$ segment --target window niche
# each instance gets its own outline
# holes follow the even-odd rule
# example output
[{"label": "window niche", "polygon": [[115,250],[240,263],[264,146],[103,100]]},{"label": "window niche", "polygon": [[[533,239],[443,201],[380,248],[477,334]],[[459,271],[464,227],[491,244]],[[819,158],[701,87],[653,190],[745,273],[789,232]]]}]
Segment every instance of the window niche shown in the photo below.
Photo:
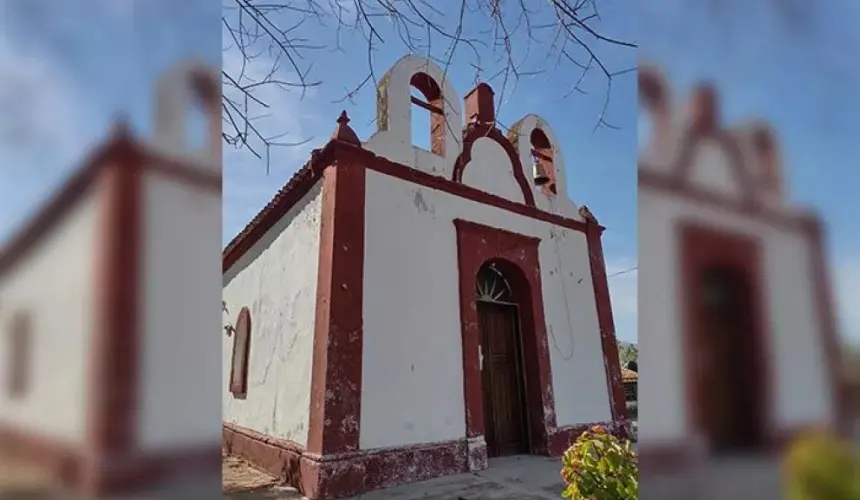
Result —
[{"label": "window niche", "polygon": [[248,307],[243,307],[239,313],[234,330],[232,355],[231,362],[230,384],[229,389],[235,398],[240,399],[244,399],[247,395],[250,346],[251,342],[251,316]]},{"label": "window niche", "polygon": [[20,310],[14,314],[11,319],[8,332],[8,351],[9,357],[7,361],[9,368],[9,372],[7,376],[7,394],[12,399],[20,399],[26,396],[31,390],[32,368],[32,318],[30,314]]}]

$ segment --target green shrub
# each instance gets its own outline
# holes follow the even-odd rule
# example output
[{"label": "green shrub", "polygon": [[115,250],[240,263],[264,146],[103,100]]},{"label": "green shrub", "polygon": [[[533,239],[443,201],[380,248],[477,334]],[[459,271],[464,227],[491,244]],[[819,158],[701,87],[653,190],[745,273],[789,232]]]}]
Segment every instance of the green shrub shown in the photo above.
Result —
[{"label": "green shrub", "polygon": [[630,441],[617,438],[598,425],[581,434],[563,456],[561,473],[565,483],[565,488],[561,497],[573,500],[636,500],[638,496],[638,461]]},{"label": "green shrub", "polygon": [[860,498],[860,462],[856,453],[848,443],[839,440],[825,431],[815,431],[802,436],[791,445],[785,461],[786,491],[790,500],[854,500]]}]

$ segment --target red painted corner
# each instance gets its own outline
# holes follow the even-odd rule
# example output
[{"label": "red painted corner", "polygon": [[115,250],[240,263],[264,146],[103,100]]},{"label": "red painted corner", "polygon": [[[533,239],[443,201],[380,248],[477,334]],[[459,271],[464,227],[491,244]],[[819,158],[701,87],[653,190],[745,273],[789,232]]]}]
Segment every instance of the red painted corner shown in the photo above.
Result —
[{"label": "red painted corner", "polygon": [[308,450],[314,453],[327,454],[358,451],[359,445],[361,407],[363,324],[365,167],[352,153],[360,149],[344,146],[336,149],[336,160],[323,172],[321,229],[311,391]]},{"label": "red painted corner", "polygon": [[601,240],[602,228],[595,224],[588,224],[586,234],[589,253],[589,259],[599,325],[606,377],[610,399],[612,420],[616,422],[624,421],[628,418],[621,376],[621,370],[616,337],[606,270]]}]

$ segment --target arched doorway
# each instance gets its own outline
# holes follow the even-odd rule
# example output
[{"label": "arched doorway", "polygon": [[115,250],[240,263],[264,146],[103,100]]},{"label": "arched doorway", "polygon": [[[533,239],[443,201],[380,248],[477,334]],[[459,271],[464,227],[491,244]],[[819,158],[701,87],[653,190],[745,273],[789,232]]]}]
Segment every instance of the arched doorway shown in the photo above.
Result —
[{"label": "arched doorway", "polygon": [[519,310],[510,282],[503,273],[497,263],[490,261],[482,266],[476,276],[475,297],[480,333],[480,365],[483,393],[483,404],[488,457],[494,457],[528,453],[530,449],[529,440],[524,357]]},{"label": "arched doorway", "polygon": [[765,375],[764,337],[761,324],[762,306],[758,291],[759,263],[757,246],[748,238],[704,228],[689,228],[685,233],[686,288],[685,295],[687,322],[687,385],[694,427],[707,443],[709,451],[715,455],[760,451],[767,443],[766,410],[768,406]]}]

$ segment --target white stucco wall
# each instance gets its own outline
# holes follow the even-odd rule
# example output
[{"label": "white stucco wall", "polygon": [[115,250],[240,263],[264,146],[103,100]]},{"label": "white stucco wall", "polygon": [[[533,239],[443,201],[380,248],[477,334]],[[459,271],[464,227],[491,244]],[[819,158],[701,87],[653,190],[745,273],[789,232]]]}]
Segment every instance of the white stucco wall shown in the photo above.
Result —
[{"label": "white stucco wall", "polygon": [[712,225],[721,229],[760,237],[762,242],[762,265],[767,281],[763,288],[765,307],[769,314],[768,360],[771,364],[774,391],[773,425],[784,428],[812,422],[827,421],[831,418],[830,390],[815,304],[809,245],[803,234],[640,187],[638,210],[640,225],[648,234],[639,240],[640,279],[649,284],[647,294],[640,295],[639,330],[647,342],[641,343],[639,353],[641,365],[648,367],[648,376],[639,380],[640,439],[642,443],[684,437],[688,431],[685,412],[685,385],[680,300],[678,285],[679,243],[675,229],[680,221],[694,221]]},{"label": "white stucco wall", "polygon": [[494,140],[487,138],[479,138],[472,146],[473,159],[463,173],[462,180],[463,184],[478,188],[491,194],[524,204],[524,197],[522,189],[514,176],[514,171],[510,166],[510,160],[503,147]]},{"label": "white stucco wall", "polygon": [[213,382],[221,377],[220,344],[212,340],[220,331],[221,199],[219,192],[188,184],[154,171],[146,171],[143,182],[143,234],[142,273],[143,291],[140,298],[142,311],[142,356],[139,394],[140,416],[138,421],[139,443],[144,450],[148,450],[219,443],[221,438],[221,391]]},{"label": "white stucco wall", "polygon": [[226,421],[276,437],[290,440],[306,446],[308,427],[320,233],[321,187],[319,183],[280,220],[277,224],[225,273],[223,280],[223,297],[231,313],[223,319],[235,324],[236,317],[243,306],[247,306],[251,314],[252,329],[251,334],[247,400],[236,400],[229,391],[229,383],[233,338],[221,333],[223,368],[221,389],[223,396],[223,417]]},{"label": "white stucco wall", "polygon": [[717,142],[710,139],[705,139],[700,142],[694,155],[689,175],[691,183],[696,186],[711,190],[736,199],[742,195],[742,185],[736,170],[730,163],[730,159]]},{"label": "white stucco wall", "polygon": [[[452,219],[460,218],[542,239],[539,252],[558,426],[610,420],[610,409],[585,235],[414,184],[369,170],[366,182],[366,205],[363,366],[360,447],[364,449],[464,438],[465,426],[456,231]],[[494,153],[479,157],[495,165],[480,165],[477,172],[491,168],[503,175],[511,163],[496,156],[493,145],[486,148]]]},{"label": "white stucco wall", "polygon": [[[84,443],[86,429],[87,379],[87,364],[94,323],[96,278],[95,269],[102,239],[102,209],[104,184],[95,182],[72,209],[64,215],[62,221],[47,234],[9,271],[0,276],[0,388],[0,425],[13,427],[23,432],[74,444]],[[29,392],[21,399],[10,399],[6,393],[9,356],[7,340],[12,317],[19,310],[31,315],[31,357],[27,362],[31,369]]]}]

